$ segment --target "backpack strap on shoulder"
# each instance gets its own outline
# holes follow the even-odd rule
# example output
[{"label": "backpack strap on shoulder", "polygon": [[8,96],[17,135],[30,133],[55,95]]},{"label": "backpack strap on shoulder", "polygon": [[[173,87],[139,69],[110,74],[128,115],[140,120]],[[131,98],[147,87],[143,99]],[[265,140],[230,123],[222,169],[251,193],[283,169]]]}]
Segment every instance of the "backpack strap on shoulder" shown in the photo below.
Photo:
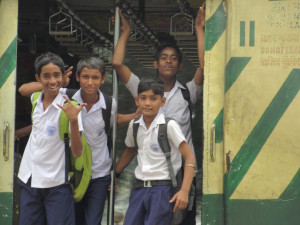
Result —
[{"label": "backpack strap on shoulder", "polygon": [[184,99],[188,102],[188,106],[190,111],[190,121],[192,121],[192,104],[190,96],[190,93],[188,89],[187,90],[187,86],[186,88],[180,88],[181,91]]},{"label": "backpack strap on shoulder", "polygon": [[106,109],[102,108],[102,116],[105,123],[105,131],[108,136],[110,129],[111,108],[112,110],[112,96],[110,96],[104,93],[101,94],[103,94],[106,105]]},{"label": "backpack strap on shoulder", "polygon": [[42,92],[35,92],[34,94],[33,92],[32,103],[32,107],[31,118],[31,122],[32,120],[32,116],[37,103],[37,101],[41,93]]},{"label": "backpack strap on shoulder", "polygon": [[135,146],[138,150],[137,138],[137,135],[139,127],[139,123],[135,123],[138,119],[139,121],[140,115],[139,117],[134,119],[133,126],[133,135]]},{"label": "backpack strap on shoulder", "polygon": [[158,141],[161,148],[165,155],[167,162],[170,176],[172,183],[173,189],[177,189],[178,188],[178,184],[176,178],[173,168],[171,160],[171,150],[170,145],[168,140],[167,131],[167,127],[168,123],[170,120],[170,118],[165,118],[165,124],[159,124],[158,137]]}]

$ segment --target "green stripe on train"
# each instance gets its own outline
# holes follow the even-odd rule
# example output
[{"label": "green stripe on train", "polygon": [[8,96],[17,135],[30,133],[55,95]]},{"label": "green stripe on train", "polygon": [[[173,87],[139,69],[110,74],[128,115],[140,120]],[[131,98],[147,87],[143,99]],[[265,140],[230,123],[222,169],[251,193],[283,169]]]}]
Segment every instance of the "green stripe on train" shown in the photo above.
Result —
[{"label": "green stripe on train", "polygon": [[211,50],[218,40],[226,28],[226,15],[224,9],[224,1],[222,1],[215,12],[212,16],[211,18],[206,21],[205,43],[205,50]]},{"label": "green stripe on train", "polygon": [[[224,194],[210,194],[208,195],[203,195],[202,199],[201,210],[201,224],[206,225],[270,225],[268,224],[277,225],[299,225],[300,217],[299,210],[300,200],[299,196],[296,198],[292,198],[288,200],[290,201],[280,199],[264,200],[231,200],[227,199],[226,206],[226,210],[224,210]],[[228,214],[224,218],[224,213]]]},{"label": "green stripe on train", "polygon": [[11,225],[12,223],[12,211],[13,213],[12,207],[13,197],[13,193],[9,192],[4,192],[0,193],[0,224],[3,225]]},{"label": "green stripe on train", "polygon": [[280,198],[282,200],[288,200],[294,198],[300,198],[300,168],[288,186],[281,195]]},{"label": "green stripe on train", "polygon": [[201,213],[201,221],[203,225],[223,225],[224,223],[224,207],[223,209],[224,203],[224,199],[223,194],[210,194],[208,195],[204,195],[202,196]]},{"label": "green stripe on train", "polygon": [[0,75],[1,73],[0,80],[0,88],[1,88],[16,66],[16,62],[17,44],[17,37],[14,38],[14,39],[1,57],[0,60]]},{"label": "green stripe on train", "polygon": [[240,75],[243,70],[251,59],[250,57],[231,57],[229,61],[226,66],[225,73],[225,93],[227,92]]},{"label": "green stripe on train", "polygon": [[231,164],[231,172],[225,174],[225,190],[226,198],[230,198],[230,197],[246,174],[265,143],[286,110],[297,94],[300,88],[300,69],[294,69],[285,81],[282,86],[269,105],[260,119],[257,123],[252,131],[234,158]]},{"label": "green stripe on train", "polygon": [[[227,92],[237,79],[239,77],[243,70],[249,62],[251,58],[249,57],[232,57],[229,61],[226,66],[225,73],[226,80],[225,81],[225,93]],[[214,122],[216,126],[215,137],[215,142],[220,144],[223,140],[223,119],[224,109],[222,109],[216,118]]]},{"label": "green stripe on train", "polygon": [[299,208],[300,202],[300,198],[295,198],[288,201],[284,201],[280,199],[268,200],[229,200],[226,205],[226,219],[225,224],[228,225],[299,225],[300,217]]},{"label": "green stripe on train", "polygon": [[223,140],[223,121],[224,107],[220,112],[216,118],[214,122],[215,126],[215,142],[217,143],[221,143]]}]

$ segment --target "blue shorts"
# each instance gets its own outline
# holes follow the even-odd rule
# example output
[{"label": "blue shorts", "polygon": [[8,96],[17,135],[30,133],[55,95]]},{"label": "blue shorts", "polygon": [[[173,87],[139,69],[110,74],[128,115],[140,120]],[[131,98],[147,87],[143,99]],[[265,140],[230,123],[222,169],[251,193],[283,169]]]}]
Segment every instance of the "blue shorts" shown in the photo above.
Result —
[{"label": "blue shorts", "polygon": [[79,225],[85,224],[86,225],[101,225],[102,217],[105,204],[106,196],[108,192],[108,188],[111,180],[110,175],[107,176],[94,179],[91,180],[88,188],[81,202],[75,204],[76,218],[76,224]]},{"label": "blue shorts", "polygon": [[63,184],[55,187],[49,188],[32,188],[30,178],[26,185],[18,179],[18,184],[19,182],[21,188],[20,193],[20,210],[19,225],[29,225],[27,224],[44,225],[46,220],[48,225],[75,225],[75,221],[74,200],[71,188],[69,184]]},{"label": "blue shorts", "polygon": [[147,187],[132,189],[131,194],[129,201],[129,206],[125,216],[124,225],[154,225],[152,224],[159,225],[166,225],[171,224],[173,214],[172,210],[174,205],[169,203],[172,196],[172,190],[171,186],[156,186],[148,188]]}]

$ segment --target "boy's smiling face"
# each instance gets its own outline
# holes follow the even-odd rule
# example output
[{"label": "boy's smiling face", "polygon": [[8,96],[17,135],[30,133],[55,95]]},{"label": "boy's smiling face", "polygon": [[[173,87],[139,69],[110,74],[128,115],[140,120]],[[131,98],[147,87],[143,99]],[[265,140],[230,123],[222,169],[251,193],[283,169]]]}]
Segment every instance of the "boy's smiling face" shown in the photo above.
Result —
[{"label": "boy's smiling face", "polygon": [[50,97],[50,96],[55,98],[58,93],[63,81],[63,75],[61,70],[60,67],[52,63],[51,63],[44,65],[41,69],[40,75],[39,75],[36,74],[36,80],[42,84],[43,85],[44,95]]},{"label": "boy's smiling face", "polygon": [[137,98],[136,96],[136,104],[142,111],[143,117],[153,118],[153,120],[158,113],[161,106],[162,108],[165,104],[165,100],[166,101],[165,97],[161,97],[161,95],[153,93],[153,90],[149,89],[151,90],[144,91],[139,94]]},{"label": "boy's smiling face", "polygon": [[80,84],[81,89],[83,93],[89,95],[93,94],[97,94],[98,92],[99,87],[104,83],[105,79],[105,75],[101,75],[103,74],[97,69],[89,69],[86,67],[84,67],[81,72],[79,76],[79,74],[76,74],[76,78],[77,80]]}]

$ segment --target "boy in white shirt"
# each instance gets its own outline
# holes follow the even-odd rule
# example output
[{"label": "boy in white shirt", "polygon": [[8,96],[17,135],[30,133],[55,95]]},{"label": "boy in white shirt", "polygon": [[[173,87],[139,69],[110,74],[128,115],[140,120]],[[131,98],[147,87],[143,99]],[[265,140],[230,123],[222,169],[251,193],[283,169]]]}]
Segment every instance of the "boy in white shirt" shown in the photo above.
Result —
[{"label": "boy in white shirt", "polygon": [[[164,94],[164,84],[159,80],[150,79],[140,80],[138,87],[138,97],[136,97],[136,103],[142,112],[142,116],[137,120],[133,120],[130,122],[125,141],[127,147],[122,154],[116,166],[116,176],[118,177],[124,168],[129,164],[137,153],[137,158],[138,164],[135,170],[135,180],[129,201],[129,206],[125,215],[124,225],[136,225],[145,224],[166,225],[171,224],[172,220],[173,212],[187,207],[189,191],[193,180],[195,167],[195,158],[191,149],[179,126],[175,120],[170,120],[167,125],[168,140],[171,148],[171,159],[175,175],[182,165],[182,156],[185,162],[184,176],[183,183],[180,190],[176,193],[172,193],[172,185],[166,158],[158,143],[158,134],[159,124],[166,123],[164,115],[158,111],[164,106],[166,101]],[[137,146],[136,148],[133,134],[133,123],[139,123],[139,127],[137,135]]]},{"label": "boy in white shirt", "polygon": [[[69,119],[71,138],[70,143],[73,156],[77,157],[81,155],[82,147],[80,132],[82,128],[80,112],[85,104],[83,103],[78,107],[73,105],[68,98],[62,96],[59,92],[63,80],[64,68],[64,62],[58,55],[48,52],[40,56],[35,60],[36,78],[38,82],[42,84],[43,90],[38,99],[32,114],[32,131],[25,149],[18,174],[18,182],[21,186],[20,197],[20,225],[35,224],[43,224],[45,217],[48,225],[71,225],[75,224],[74,215],[74,203],[73,194],[70,185],[65,182],[65,145],[59,134],[59,120],[62,109]],[[67,104],[63,103],[67,100]]]},{"label": "boy in white shirt", "polygon": [[[105,63],[99,57],[89,57],[79,61],[77,65],[76,78],[79,83],[81,88],[74,94],[72,98],[80,103],[84,101],[87,105],[82,109],[82,117],[85,137],[92,152],[92,177],[88,188],[81,202],[76,203],[76,225],[101,225],[101,222],[104,208],[107,192],[111,179],[110,174],[112,162],[107,144],[107,139],[108,137],[105,130],[105,122],[103,119],[102,108],[107,109],[104,94],[99,89],[105,80]],[[136,117],[136,112],[131,114],[118,114],[117,119],[118,124],[126,123],[128,124],[130,120]],[[117,112],[117,105],[115,100],[113,97],[112,102],[110,120],[110,126],[112,127],[115,116]],[[63,88],[61,92],[66,93],[67,89]]]}]

